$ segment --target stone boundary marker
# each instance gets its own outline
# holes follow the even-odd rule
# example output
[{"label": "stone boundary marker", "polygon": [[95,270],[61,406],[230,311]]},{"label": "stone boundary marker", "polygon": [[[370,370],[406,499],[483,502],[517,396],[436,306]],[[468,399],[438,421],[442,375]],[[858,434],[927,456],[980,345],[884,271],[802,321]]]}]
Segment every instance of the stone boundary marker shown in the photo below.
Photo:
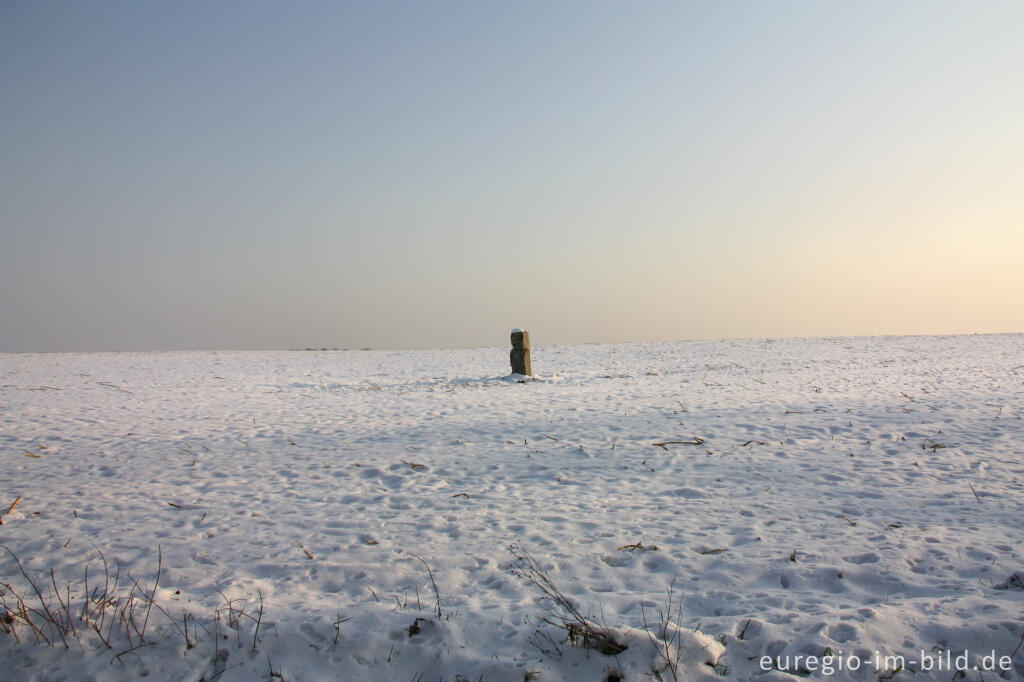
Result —
[{"label": "stone boundary marker", "polygon": [[510,360],[512,373],[524,375],[528,376],[532,375],[529,334],[528,332],[518,329],[513,329],[511,333],[511,339],[512,349],[510,353]]}]

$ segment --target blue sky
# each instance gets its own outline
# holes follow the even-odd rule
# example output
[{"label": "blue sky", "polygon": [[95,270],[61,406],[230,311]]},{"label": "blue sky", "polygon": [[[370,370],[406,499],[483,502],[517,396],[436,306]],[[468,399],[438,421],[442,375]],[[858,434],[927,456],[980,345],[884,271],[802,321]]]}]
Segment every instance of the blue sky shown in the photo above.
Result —
[{"label": "blue sky", "polygon": [[1024,331],[1024,4],[1017,2],[414,3],[410,2],[22,2],[0,1],[0,351],[337,347],[403,348],[505,345],[509,327],[529,328],[535,344],[700,338]]}]

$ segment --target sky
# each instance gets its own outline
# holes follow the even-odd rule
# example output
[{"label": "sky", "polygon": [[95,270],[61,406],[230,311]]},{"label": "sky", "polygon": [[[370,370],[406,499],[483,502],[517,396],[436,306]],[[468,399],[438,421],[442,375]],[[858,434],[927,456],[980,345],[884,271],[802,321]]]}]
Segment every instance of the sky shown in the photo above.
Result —
[{"label": "sky", "polygon": [[1024,2],[865,1],[577,2],[305,2],[0,0],[0,351],[348,348],[435,348],[507,345],[510,328],[528,329],[533,345],[720,338],[1024,332]]}]

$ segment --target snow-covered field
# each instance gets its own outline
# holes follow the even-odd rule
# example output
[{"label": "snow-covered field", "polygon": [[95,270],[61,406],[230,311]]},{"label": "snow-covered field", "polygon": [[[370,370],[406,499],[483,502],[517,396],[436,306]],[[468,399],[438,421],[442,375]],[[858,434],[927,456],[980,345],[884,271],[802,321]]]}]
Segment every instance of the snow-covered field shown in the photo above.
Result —
[{"label": "snow-covered field", "polygon": [[[437,351],[0,354],[0,542],[0,567],[7,633],[0,630],[0,676],[7,680],[115,679],[512,680],[792,679],[797,669],[823,679],[885,679],[903,656],[897,679],[952,679],[954,672],[939,666],[968,663],[967,679],[1024,679],[1024,335],[766,340],[534,348],[535,381],[509,378],[507,348]],[[579,610],[627,648],[615,657],[571,644],[556,624],[563,613],[528,579],[522,549]],[[60,621],[66,601],[75,629],[62,639],[45,620]],[[18,615],[26,615],[56,643],[47,647]],[[680,629],[660,623],[669,608]],[[13,556],[41,590],[37,596]],[[91,601],[83,601],[87,565]],[[992,661],[996,672],[974,671]]]}]

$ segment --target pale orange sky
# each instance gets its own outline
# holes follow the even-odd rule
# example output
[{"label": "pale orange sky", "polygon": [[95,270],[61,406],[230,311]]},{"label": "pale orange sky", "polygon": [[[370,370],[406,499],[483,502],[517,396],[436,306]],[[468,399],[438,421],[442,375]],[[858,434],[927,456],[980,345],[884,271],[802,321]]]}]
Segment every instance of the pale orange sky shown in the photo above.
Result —
[{"label": "pale orange sky", "polygon": [[0,88],[5,104],[0,144],[0,351],[213,348],[377,347],[394,348],[505,345],[509,327],[529,328],[537,344],[698,338],[1024,332],[1024,3],[880,2],[652,3],[639,8],[611,2],[418,5],[233,3],[0,4]]}]

